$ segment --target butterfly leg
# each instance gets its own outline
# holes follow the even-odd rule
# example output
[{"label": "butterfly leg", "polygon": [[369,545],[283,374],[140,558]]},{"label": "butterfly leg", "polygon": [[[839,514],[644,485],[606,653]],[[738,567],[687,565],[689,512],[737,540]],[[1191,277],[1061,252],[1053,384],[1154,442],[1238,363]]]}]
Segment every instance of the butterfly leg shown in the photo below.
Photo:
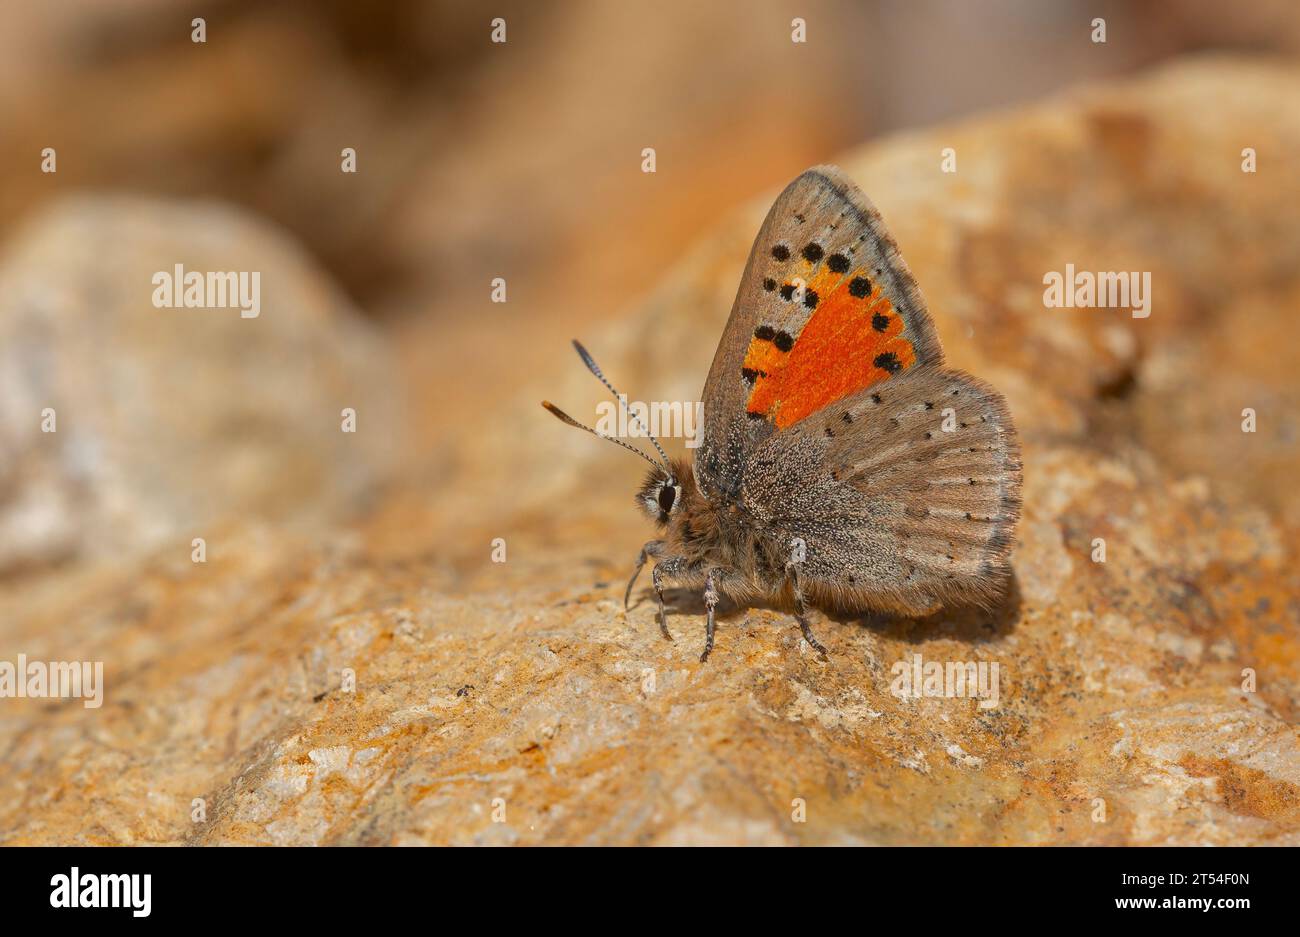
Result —
[{"label": "butterfly leg", "polygon": [[824,660],[828,657],[826,649],[816,638],[812,632],[807,616],[807,611],[800,584],[798,571],[802,558],[801,553],[797,559],[794,554],[786,565],[786,577],[792,588],[796,613],[796,618],[804,638],[812,648],[818,652]]},{"label": "butterfly leg", "polygon": [[661,553],[664,543],[661,539],[645,543],[641,550],[633,573],[627,585],[625,593],[625,611],[629,610],[630,596],[635,583],[646,562],[648,557],[657,557]]},{"label": "butterfly leg", "polygon": [[714,645],[715,625],[715,610],[719,597],[716,580],[719,571],[711,569],[706,575],[703,596],[706,609],[706,640],[704,649],[700,657],[701,664],[706,661]]},{"label": "butterfly leg", "polygon": [[814,650],[816,650],[824,660],[828,657],[826,649],[816,638],[812,632],[800,601],[800,609],[796,617],[801,629],[804,638]]},{"label": "butterfly leg", "polygon": [[655,566],[652,572],[652,582],[657,598],[660,629],[664,637],[669,641],[673,640],[666,623],[666,610],[663,593],[664,585],[664,568],[663,563]]}]

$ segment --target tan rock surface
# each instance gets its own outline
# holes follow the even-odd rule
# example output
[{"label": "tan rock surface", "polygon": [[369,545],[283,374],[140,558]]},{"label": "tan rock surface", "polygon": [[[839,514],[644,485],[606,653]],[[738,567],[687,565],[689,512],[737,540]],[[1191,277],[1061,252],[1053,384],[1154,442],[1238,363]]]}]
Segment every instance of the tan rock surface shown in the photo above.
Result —
[{"label": "tan rock surface", "polygon": [[[589,415],[599,389],[555,335],[555,371],[522,382],[515,407],[461,416],[470,430],[448,437],[363,519],[316,540],[230,511],[201,567],[180,539],[141,563],[73,565],[0,591],[0,655],[105,660],[107,701],[98,711],[67,701],[2,701],[0,716],[0,842],[387,843],[1300,843],[1300,573],[1300,500],[1295,491],[1300,223],[1294,211],[1300,148],[1300,71],[1286,65],[1210,59],[1011,114],[885,141],[838,160],[880,206],[926,293],[950,361],[995,383],[1006,395],[1023,439],[1026,488],[1014,594],[995,614],[942,614],[923,621],[815,619],[831,661],[809,654],[788,614],[766,609],[733,610],[721,621],[715,654],[701,666],[699,604],[680,596],[673,645],[659,638],[648,600],[622,614],[621,586],[647,530],[629,504],[641,468],[626,454],[556,424],[536,406],[543,395]],[[696,246],[654,294],[588,341],[609,373],[634,399],[696,398],[766,197]],[[1065,267],[1152,271],[1153,315],[1140,321],[1118,311],[1043,309],[1042,275]],[[925,660],[999,663],[1000,706],[985,710],[969,699],[902,699],[890,693],[891,666],[920,652]],[[1260,173],[1240,172],[1242,146],[1258,148]],[[939,173],[940,149],[957,149],[957,174]],[[507,563],[489,562],[492,537],[506,538]],[[1257,409],[1259,432],[1241,433],[1242,408]],[[509,348],[483,351],[485,366],[499,366]],[[1096,537],[1106,538],[1107,562],[1090,559]],[[1257,692],[1242,691],[1245,668],[1255,671]]]}]

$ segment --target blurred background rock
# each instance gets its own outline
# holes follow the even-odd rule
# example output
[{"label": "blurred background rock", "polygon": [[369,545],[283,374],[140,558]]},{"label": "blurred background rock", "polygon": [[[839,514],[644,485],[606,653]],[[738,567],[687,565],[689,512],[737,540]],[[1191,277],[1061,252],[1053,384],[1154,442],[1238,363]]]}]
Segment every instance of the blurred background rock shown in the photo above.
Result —
[{"label": "blurred background rock", "polygon": [[[510,391],[501,374],[528,372],[563,349],[562,341],[647,292],[670,262],[726,211],[850,145],[879,134],[1036,98],[1062,86],[1125,73],[1192,49],[1225,48],[1293,54],[1300,48],[1300,7],[1282,0],[1255,0],[1226,8],[1213,0],[1162,0],[1150,3],[927,0],[904,2],[510,2],[485,6],[453,0],[382,0],[377,3],[210,0],[200,8],[174,0],[65,1],[11,0],[0,13],[0,240],[53,198],[86,188],[227,199],[281,225],[299,239],[363,312],[398,333],[415,400],[413,448],[427,453],[450,428]],[[60,153],[56,176],[38,173],[39,151],[50,145]],[[658,177],[639,173],[640,150],[649,145],[658,151]],[[507,275],[510,302],[489,304],[488,283]],[[1097,15],[1107,20],[1108,43],[1082,42]],[[808,22],[809,44],[791,43],[789,22],[797,15]],[[487,41],[493,16],[508,20],[508,45]],[[340,149],[357,147],[359,173],[340,173]],[[207,43],[190,42],[190,18],[207,18]]]}]

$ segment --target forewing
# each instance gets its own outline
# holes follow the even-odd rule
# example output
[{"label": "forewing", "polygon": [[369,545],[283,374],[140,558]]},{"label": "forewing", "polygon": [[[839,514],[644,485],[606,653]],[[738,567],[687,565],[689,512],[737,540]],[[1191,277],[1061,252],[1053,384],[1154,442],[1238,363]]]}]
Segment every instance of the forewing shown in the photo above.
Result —
[{"label": "forewing", "polygon": [[1015,431],[1002,397],[990,387],[960,372],[920,366],[838,402],[763,442],[753,453],[746,470],[741,502],[758,523],[787,541],[799,538],[804,543],[800,577],[810,597],[853,605],[894,609],[920,614],[952,600],[986,603],[1000,592],[1019,511],[1022,472]]},{"label": "forewing", "polygon": [[891,380],[919,365],[939,365],[943,356],[921,293],[877,211],[855,185],[835,167],[820,166],[803,173],[778,197],[759,232],[704,389],[705,424],[695,472],[705,494],[734,498],[739,492],[748,455],[765,440],[841,399]]}]

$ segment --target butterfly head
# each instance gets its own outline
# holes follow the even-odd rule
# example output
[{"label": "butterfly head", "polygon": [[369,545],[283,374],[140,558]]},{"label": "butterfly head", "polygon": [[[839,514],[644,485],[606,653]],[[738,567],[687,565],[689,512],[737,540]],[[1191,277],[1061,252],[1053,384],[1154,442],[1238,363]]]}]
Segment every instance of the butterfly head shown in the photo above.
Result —
[{"label": "butterfly head", "polygon": [[671,460],[667,470],[658,466],[650,470],[636,495],[636,504],[648,517],[662,527],[666,527],[672,518],[681,511],[685,500],[689,496],[690,470],[686,464],[677,460]]}]

